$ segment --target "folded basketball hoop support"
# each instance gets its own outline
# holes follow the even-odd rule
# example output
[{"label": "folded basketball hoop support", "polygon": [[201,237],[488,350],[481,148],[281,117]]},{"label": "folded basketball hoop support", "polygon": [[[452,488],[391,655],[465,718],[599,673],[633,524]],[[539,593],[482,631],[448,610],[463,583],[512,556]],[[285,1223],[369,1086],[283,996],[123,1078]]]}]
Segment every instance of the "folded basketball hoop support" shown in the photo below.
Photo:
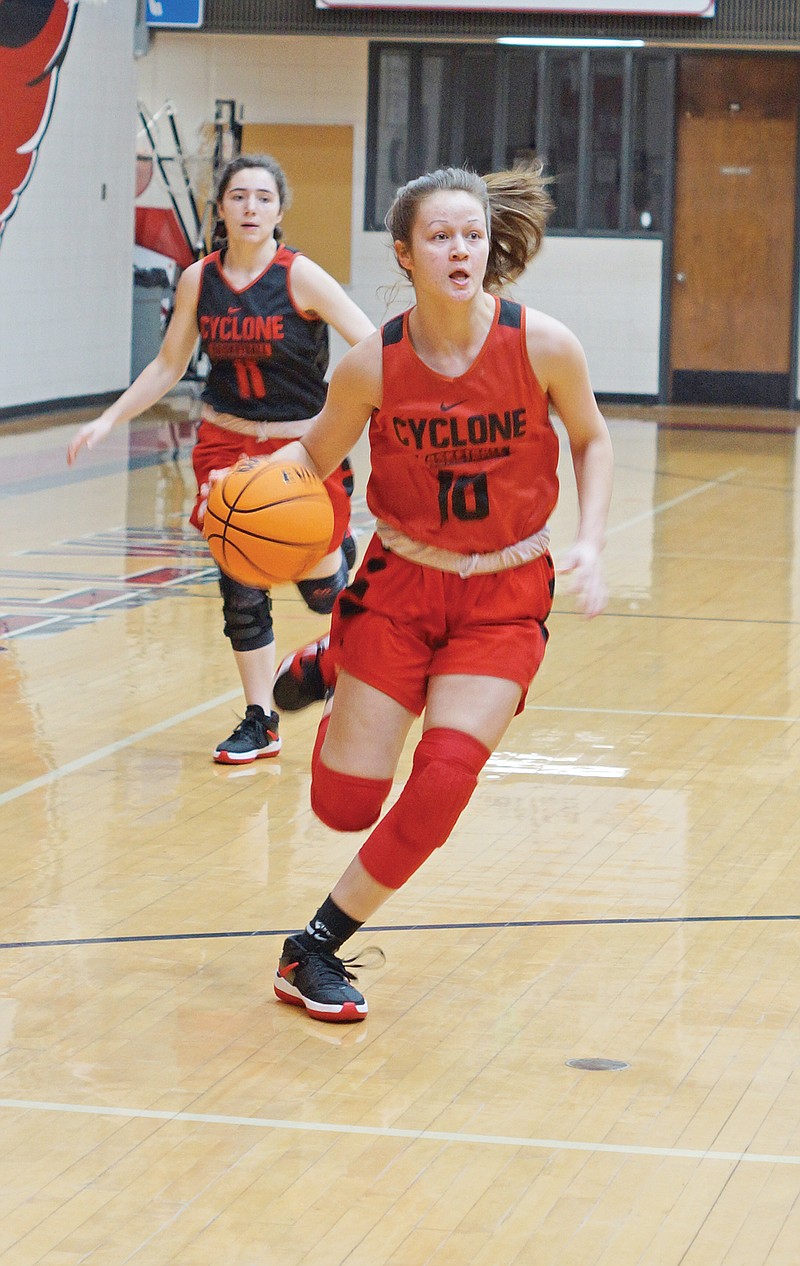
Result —
[{"label": "folded basketball hoop support", "polygon": [[[154,116],[148,116],[143,104],[138,102],[138,111],[144,133],[150,146],[153,157],[163,181],[180,229],[194,260],[200,258],[205,252],[201,220],[194,191],[189,174],[172,103],[168,101]],[[162,114],[166,117],[175,147],[175,154],[163,154],[159,148],[157,127],[159,118]],[[191,223],[187,224],[186,217],[180,207],[173,185],[174,174],[176,166],[191,214]]]}]

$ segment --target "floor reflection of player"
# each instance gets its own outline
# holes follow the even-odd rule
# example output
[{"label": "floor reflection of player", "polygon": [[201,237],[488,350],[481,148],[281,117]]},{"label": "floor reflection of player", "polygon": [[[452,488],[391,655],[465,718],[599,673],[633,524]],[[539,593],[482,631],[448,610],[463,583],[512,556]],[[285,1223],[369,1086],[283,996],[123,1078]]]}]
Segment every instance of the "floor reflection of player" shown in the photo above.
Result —
[{"label": "floor reflection of player", "polygon": [[[67,449],[71,465],[82,447],[93,448],[119,423],[130,421],[154,404],[182,378],[199,337],[211,363],[193,462],[199,490],[212,469],[229,468],[241,454],[270,455],[304,433],[300,422],[316,413],[325,401],[329,324],[352,346],[375,329],[371,322],[329,274],[309,259],[282,244],[279,225],[290,195],[283,170],[271,156],[258,155],[235,158],[222,173],[217,198],[223,238],[221,249],[186,269],[178,284],[174,312],[158,355],[114,404],[78,431]],[[230,639],[245,695],[246,711],[243,721],[216,749],[213,758],[222,763],[243,763],[279,752],[278,717],[273,707],[272,682],[276,665],[270,593],[246,587],[220,574],[226,635]],[[328,614],[354,560],[348,531],[351,470],[345,456],[325,481],[334,507],[335,524],[329,553],[298,587],[309,608]],[[203,504],[199,494],[191,520],[198,526]]]}]

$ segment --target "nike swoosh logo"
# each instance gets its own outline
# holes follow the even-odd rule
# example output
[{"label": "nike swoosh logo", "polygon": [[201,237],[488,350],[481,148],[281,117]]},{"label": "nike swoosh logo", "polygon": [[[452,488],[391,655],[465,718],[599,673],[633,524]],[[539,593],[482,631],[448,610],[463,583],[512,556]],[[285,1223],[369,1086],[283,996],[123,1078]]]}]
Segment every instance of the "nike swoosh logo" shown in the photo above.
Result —
[{"label": "nike swoosh logo", "polygon": [[466,402],[463,400],[459,400],[451,404],[441,403],[440,408],[442,413],[445,414],[459,405]]},{"label": "nike swoosh logo", "polygon": [[230,307],[229,305],[228,312],[229,315],[237,312],[241,311],[241,307]]}]

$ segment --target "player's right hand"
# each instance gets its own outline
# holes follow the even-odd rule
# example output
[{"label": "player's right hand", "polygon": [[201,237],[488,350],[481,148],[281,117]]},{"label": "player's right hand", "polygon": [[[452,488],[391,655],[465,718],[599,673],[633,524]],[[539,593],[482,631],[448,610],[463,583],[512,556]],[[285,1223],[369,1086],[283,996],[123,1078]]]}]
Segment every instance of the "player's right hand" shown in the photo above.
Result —
[{"label": "player's right hand", "polygon": [[209,495],[213,487],[223,479],[229,472],[232,467],[224,467],[226,468],[213,469],[209,472],[207,480],[199,485],[199,499],[197,510],[197,521],[202,526],[204,519]]},{"label": "player's right hand", "polygon": [[108,436],[115,422],[104,413],[98,418],[82,426],[74,436],[67,449],[67,464],[71,466],[74,462],[78,453],[82,447],[90,449]]},{"label": "player's right hand", "polygon": [[228,467],[212,469],[209,473],[206,481],[200,485],[200,493],[207,496],[213,487],[224,479],[233,467],[229,466]]},{"label": "player's right hand", "polygon": [[592,618],[602,613],[608,603],[608,590],[603,574],[600,551],[597,547],[586,541],[576,541],[560,560],[557,570],[572,576],[572,591],[575,596],[579,609],[586,618]]}]

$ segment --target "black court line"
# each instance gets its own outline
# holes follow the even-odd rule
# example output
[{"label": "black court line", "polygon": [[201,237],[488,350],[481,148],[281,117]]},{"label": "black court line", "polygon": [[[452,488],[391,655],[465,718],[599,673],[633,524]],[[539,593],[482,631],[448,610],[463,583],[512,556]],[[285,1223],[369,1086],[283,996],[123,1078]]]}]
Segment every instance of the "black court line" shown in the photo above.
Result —
[{"label": "black court line", "polygon": [[[538,920],[515,920],[511,921],[397,925],[371,925],[358,930],[362,933],[373,934],[411,931],[476,930],[525,928],[586,927],[732,923],[779,922],[800,921],[800,914],[775,914],[771,915],[687,916]],[[244,939],[257,937],[288,936],[298,932],[297,926],[291,928],[259,929],[241,931],[150,934],[8,942],[0,942],[0,950],[115,944],[130,944],[154,942],[171,942],[216,939]]]}]

